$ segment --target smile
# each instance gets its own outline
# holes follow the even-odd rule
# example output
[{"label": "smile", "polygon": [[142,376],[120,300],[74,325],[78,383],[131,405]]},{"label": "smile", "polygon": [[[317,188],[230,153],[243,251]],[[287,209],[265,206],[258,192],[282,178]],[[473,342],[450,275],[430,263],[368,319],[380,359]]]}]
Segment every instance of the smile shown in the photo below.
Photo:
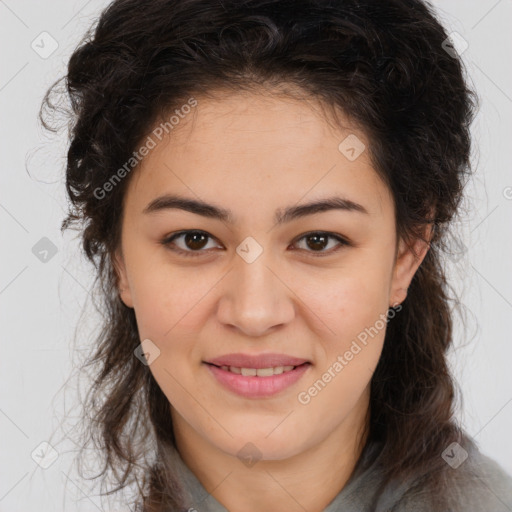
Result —
[{"label": "smile", "polygon": [[293,370],[296,366],[289,365],[287,366],[282,366],[258,369],[254,368],[242,368],[231,366],[222,366],[220,367],[222,370],[229,371],[236,374],[240,374],[243,376],[251,376],[266,377],[274,375],[279,375],[286,372]]},{"label": "smile", "polygon": [[308,362],[295,366],[291,365],[263,368],[249,368],[229,366],[219,366],[209,363],[204,363],[215,380],[224,389],[243,397],[255,399],[272,397],[282,392],[299,381],[312,365]]}]

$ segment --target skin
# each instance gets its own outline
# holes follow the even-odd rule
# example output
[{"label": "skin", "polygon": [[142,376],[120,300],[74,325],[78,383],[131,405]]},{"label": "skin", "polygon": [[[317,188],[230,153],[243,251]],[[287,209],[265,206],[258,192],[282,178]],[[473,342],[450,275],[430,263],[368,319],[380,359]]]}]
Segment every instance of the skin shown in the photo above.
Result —
[{"label": "skin", "polygon": [[[297,397],[319,379],[365,328],[373,327],[390,306],[403,302],[412,278],[429,248],[418,238],[411,249],[396,237],[393,196],[372,167],[367,150],[351,162],[337,148],[348,134],[355,134],[368,148],[369,140],[344,117],[344,129],[332,126],[314,101],[300,101],[280,95],[233,93],[217,99],[198,98],[198,106],[145,157],[130,179],[123,210],[122,244],[114,259],[120,279],[120,296],[124,303],[135,311],[141,340],[150,339],[161,353],[148,367],[171,404],[173,425],[181,457],[215,499],[233,512],[279,510],[321,512],[343,488],[358,461],[369,404],[369,384],[383,348],[385,326],[367,344],[308,404],[300,404]],[[300,380],[274,397],[249,400],[232,393],[221,386],[201,361],[232,352],[254,353],[277,352],[305,358],[313,363]],[[232,224],[176,209],[147,214],[141,213],[148,203],[163,193],[173,193],[231,209],[236,222]],[[322,212],[276,226],[273,219],[275,210],[334,195],[342,196],[364,205],[369,214],[338,210]],[[171,234],[186,229],[197,229],[209,233],[202,245],[181,237],[174,241],[174,247],[202,253],[196,257],[181,256],[160,242]],[[248,264],[235,250],[247,236],[253,237],[264,250],[256,260]],[[341,246],[335,238],[326,239],[324,247],[302,236],[309,231],[328,231],[349,239],[351,246]],[[249,468],[236,454],[249,442],[258,447],[260,460]]]}]

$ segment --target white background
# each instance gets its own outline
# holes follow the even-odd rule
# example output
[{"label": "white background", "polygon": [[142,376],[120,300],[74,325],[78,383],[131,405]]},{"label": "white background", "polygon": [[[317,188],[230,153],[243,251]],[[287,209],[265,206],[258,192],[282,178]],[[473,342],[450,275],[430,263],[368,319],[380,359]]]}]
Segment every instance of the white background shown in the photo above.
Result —
[{"label": "white background", "polygon": [[[129,510],[125,507],[102,504],[92,483],[79,478],[71,464],[75,445],[65,437],[78,413],[74,378],[65,384],[71,374],[75,331],[94,276],[80,253],[73,231],[61,236],[60,224],[67,210],[63,181],[66,150],[65,133],[49,139],[38,124],[37,114],[43,95],[50,84],[64,73],[69,56],[87,28],[109,2],[96,0],[80,1],[54,0],[50,2],[0,0],[0,137],[1,145],[0,222],[2,237],[0,275],[1,352],[0,365],[0,511],[65,511]],[[449,357],[464,397],[459,419],[483,451],[512,474],[512,445],[509,439],[512,422],[512,344],[509,322],[512,317],[512,175],[511,171],[512,77],[510,61],[512,5],[511,0],[446,0],[434,2],[449,30],[459,32],[470,45],[462,56],[482,103],[473,130],[478,149],[473,156],[477,172],[467,188],[466,213],[459,224],[468,251],[450,260],[451,281],[465,304],[466,321],[457,323],[457,347]],[[40,468],[31,457],[33,450],[46,440],[58,451],[58,459],[47,469]],[[55,52],[44,60],[30,46],[46,30],[59,44]],[[91,340],[85,338],[86,327],[99,323],[90,306],[77,334],[78,353],[85,353]],[[45,236],[58,248],[55,256],[43,264],[31,250]],[[61,421],[64,429],[55,437]],[[61,419],[64,409],[68,419]]]}]

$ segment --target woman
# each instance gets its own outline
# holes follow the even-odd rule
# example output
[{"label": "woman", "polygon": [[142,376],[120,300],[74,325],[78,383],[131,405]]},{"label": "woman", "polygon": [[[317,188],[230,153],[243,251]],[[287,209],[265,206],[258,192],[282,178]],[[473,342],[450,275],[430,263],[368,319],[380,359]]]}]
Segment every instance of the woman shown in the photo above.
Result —
[{"label": "woman", "polygon": [[[453,339],[450,297],[440,258],[449,223],[456,213],[470,169],[470,126],[476,106],[456,51],[430,6],[420,0],[306,1],[115,0],[68,61],[67,90],[74,110],[65,184],[73,207],[62,228],[84,220],[83,250],[96,267],[107,314],[91,360],[98,371],[84,410],[94,418],[85,431],[103,450],[107,469],[115,476],[118,491],[134,481],[140,491],[138,506],[145,511],[401,511],[512,510],[512,480],[498,464],[483,454],[455,420],[455,391],[446,358]],[[43,108],[52,108],[49,90]]]}]

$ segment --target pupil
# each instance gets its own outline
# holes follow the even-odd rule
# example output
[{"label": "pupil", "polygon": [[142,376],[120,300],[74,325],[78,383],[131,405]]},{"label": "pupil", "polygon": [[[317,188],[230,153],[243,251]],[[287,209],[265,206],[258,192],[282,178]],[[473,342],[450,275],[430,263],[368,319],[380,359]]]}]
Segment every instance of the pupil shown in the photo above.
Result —
[{"label": "pupil", "polygon": [[325,241],[327,237],[324,235],[310,235],[307,240],[316,239],[316,240],[320,239],[323,241],[319,243],[307,244],[312,248],[323,249],[325,246]]},{"label": "pupil", "polygon": [[[202,233],[189,233],[187,234],[186,235],[186,240],[187,246],[192,249],[198,249],[202,248],[205,244],[204,243],[205,235]],[[203,238],[203,243],[197,241],[196,237]],[[198,242],[199,246],[196,245]]]}]

